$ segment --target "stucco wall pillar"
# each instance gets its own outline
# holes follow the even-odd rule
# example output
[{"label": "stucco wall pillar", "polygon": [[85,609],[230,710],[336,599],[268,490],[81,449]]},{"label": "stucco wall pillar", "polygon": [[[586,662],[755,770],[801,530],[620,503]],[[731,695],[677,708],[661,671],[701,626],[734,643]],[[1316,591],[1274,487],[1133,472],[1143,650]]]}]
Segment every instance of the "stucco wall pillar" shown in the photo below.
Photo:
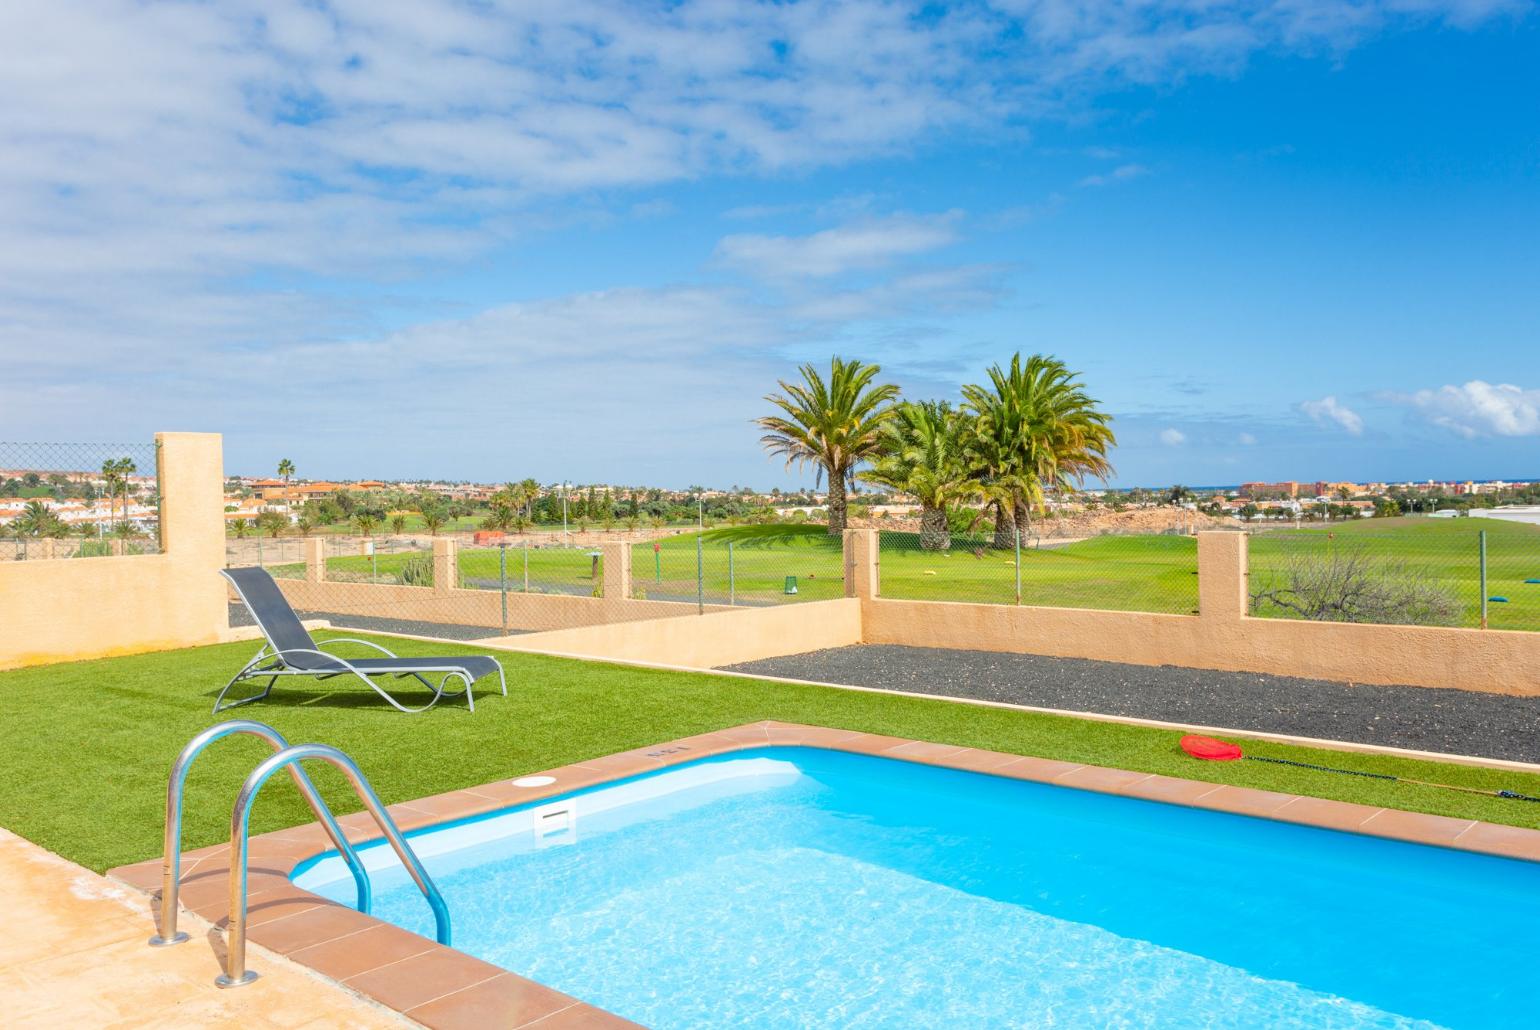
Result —
[{"label": "stucco wall pillar", "polygon": [[325,582],[325,538],[310,537],[304,539],[304,557],[306,569],[306,581],[314,583]]},{"label": "stucco wall pillar", "polygon": [[171,557],[174,567],[188,572],[188,581],[177,588],[192,591],[193,609],[199,613],[193,624],[178,627],[185,639],[202,640],[228,631],[227,588],[217,571],[225,566],[226,548],[223,487],[222,436],[210,433],[162,433],[156,434],[160,507],[159,521],[162,550]]},{"label": "stucco wall pillar", "polygon": [[1247,533],[1220,531],[1204,531],[1197,534],[1198,550],[1197,559],[1198,571],[1199,614],[1201,618],[1225,621],[1238,621],[1247,615],[1248,600],[1247,581]]},{"label": "stucco wall pillar", "polygon": [[602,556],[602,586],[603,596],[607,599],[623,599],[631,597],[631,546],[626,543],[604,543],[599,546]]},{"label": "stucco wall pillar", "polygon": [[845,596],[866,599],[878,597],[880,591],[879,538],[878,531],[873,529],[846,529],[844,537]]},{"label": "stucco wall pillar", "polygon": [[458,587],[458,544],[456,540],[448,538],[436,538],[432,543],[434,590],[442,594]]}]

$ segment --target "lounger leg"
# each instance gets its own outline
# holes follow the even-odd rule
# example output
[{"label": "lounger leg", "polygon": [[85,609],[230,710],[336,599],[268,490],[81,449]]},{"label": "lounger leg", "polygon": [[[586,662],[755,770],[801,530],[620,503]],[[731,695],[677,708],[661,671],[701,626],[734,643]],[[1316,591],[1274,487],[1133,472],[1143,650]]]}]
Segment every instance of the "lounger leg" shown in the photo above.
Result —
[{"label": "lounger leg", "polygon": [[271,676],[262,692],[256,695],[231,702],[225,703],[224,699],[234,685],[248,679],[253,665],[249,665],[234,676],[218,694],[212,710],[213,714],[246,704],[266,699],[269,696],[278,676]]},{"label": "lounger leg", "polygon": [[435,705],[443,695],[442,687],[435,689],[434,696],[427,704],[415,708],[406,706],[397,701],[392,695],[380,686],[371,678],[360,671],[354,669],[354,674],[356,675],[379,694],[385,701],[401,712],[408,714],[417,714],[427,710]]}]

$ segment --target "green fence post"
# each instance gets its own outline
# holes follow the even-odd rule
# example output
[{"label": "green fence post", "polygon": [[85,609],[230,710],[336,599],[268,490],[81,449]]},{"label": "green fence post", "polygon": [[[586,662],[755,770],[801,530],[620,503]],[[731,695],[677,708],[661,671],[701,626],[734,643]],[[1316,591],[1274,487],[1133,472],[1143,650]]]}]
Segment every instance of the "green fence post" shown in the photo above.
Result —
[{"label": "green fence post", "polygon": [[372,538],[370,538],[368,544],[371,560],[371,582],[378,584],[379,580],[378,569],[378,548]]},{"label": "green fence post", "polygon": [[732,541],[729,541],[727,547],[728,551],[729,591],[729,606],[735,605],[735,576],[734,553],[734,545]]},{"label": "green fence post", "polygon": [[655,580],[658,584],[662,582],[661,575],[661,567],[660,544],[655,540],[653,543],[653,549],[655,561]]},{"label": "green fence post", "polygon": [[1017,527],[1014,531],[1015,558],[1014,562],[1015,576],[1015,604],[1019,606],[1022,600],[1021,583],[1021,531]]},{"label": "green fence post", "polygon": [[506,542],[499,542],[498,546],[499,552],[500,593],[502,628],[506,636],[508,630],[507,597]]},{"label": "green fence post", "polygon": [[1480,615],[1480,628],[1485,630],[1488,626],[1488,581],[1486,535],[1486,531],[1482,530],[1478,532],[1479,542]]},{"label": "green fence post", "polygon": [[527,594],[529,591],[529,543],[526,541],[523,551],[523,592]]},{"label": "green fence post", "polygon": [[703,569],[703,535],[697,535],[697,592],[698,614],[703,614],[704,596]]}]

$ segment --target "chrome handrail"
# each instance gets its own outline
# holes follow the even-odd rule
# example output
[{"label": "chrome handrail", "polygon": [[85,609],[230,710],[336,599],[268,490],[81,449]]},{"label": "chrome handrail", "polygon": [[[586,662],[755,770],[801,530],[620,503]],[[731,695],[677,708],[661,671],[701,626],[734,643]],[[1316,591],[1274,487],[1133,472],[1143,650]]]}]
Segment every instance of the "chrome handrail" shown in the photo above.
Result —
[{"label": "chrome handrail", "polygon": [[[160,907],[160,932],[149,939],[149,944],[158,947],[182,943],[189,935],[177,930],[181,845],[182,804],[186,777],[192,763],[207,746],[224,737],[236,734],[256,736],[269,744],[276,753],[291,747],[280,733],[266,724],[249,720],[231,720],[211,727],[193,738],[184,748],[173,765],[168,782],[164,839],[162,887]],[[358,909],[367,914],[372,902],[370,883],[361,861],[332,814],[303,770],[298,765],[290,767],[294,782],[350,869],[357,889]]]},{"label": "chrome handrail", "polygon": [[267,780],[282,767],[297,768],[297,763],[312,758],[324,760],[341,770],[434,911],[437,941],[447,946],[451,941],[450,913],[438,890],[366,779],[351,758],[337,748],[320,744],[305,744],[289,747],[267,758],[250,774],[238,794],[231,818],[230,861],[230,916],[226,947],[226,971],[215,979],[219,987],[235,987],[255,981],[257,974],[245,968],[247,916],[247,868],[249,853],[249,814],[256,797]]}]

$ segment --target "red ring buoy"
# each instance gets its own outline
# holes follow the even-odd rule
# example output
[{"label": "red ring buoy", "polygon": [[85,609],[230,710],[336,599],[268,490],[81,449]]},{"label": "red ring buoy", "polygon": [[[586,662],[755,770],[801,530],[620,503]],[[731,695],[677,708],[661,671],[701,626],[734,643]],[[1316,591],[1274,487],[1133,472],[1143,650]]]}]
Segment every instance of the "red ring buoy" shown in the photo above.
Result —
[{"label": "red ring buoy", "polygon": [[1227,761],[1241,759],[1243,750],[1237,745],[1208,737],[1193,735],[1181,737],[1180,746],[1186,753],[1195,758],[1213,761]]}]

